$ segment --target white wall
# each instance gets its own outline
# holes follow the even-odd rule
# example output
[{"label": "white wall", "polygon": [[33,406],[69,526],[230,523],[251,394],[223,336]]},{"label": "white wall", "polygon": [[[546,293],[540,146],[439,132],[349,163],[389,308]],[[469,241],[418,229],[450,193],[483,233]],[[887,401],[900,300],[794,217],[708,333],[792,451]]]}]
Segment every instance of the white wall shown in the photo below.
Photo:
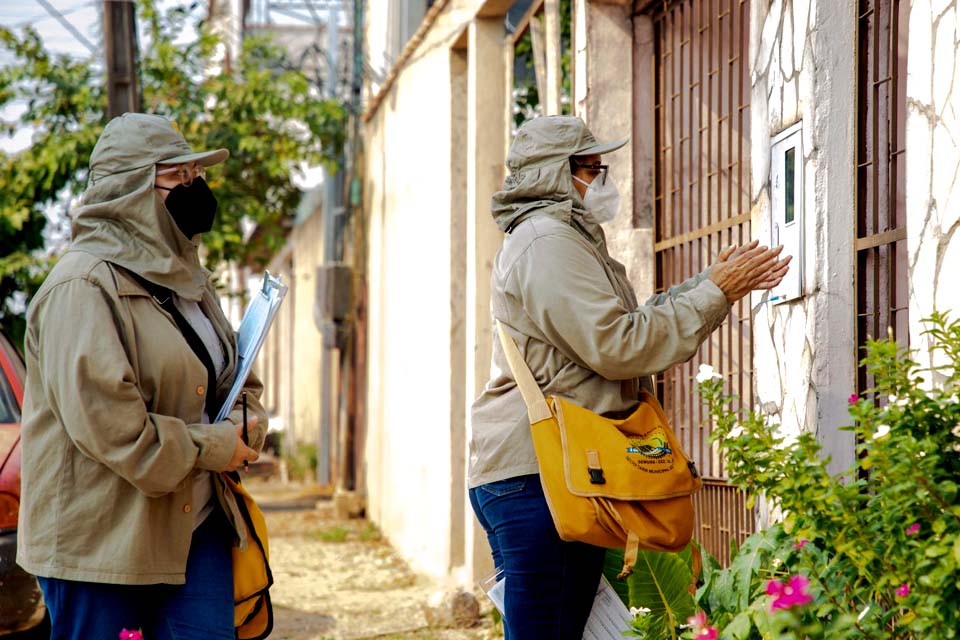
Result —
[{"label": "white wall", "polygon": [[958,56],[958,3],[954,0],[914,0],[910,11],[907,93],[906,184],[908,239],[910,262],[910,341],[922,364],[931,364],[931,357],[926,349],[930,339],[922,335],[923,321],[935,310],[948,311],[955,320],[960,306],[960,290],[955,282],[960,270],[960,186],[956,183],[960,170],[960,60]]},{"label": "white wall", "polygon": [[466,487],[453,487],[451,413],[456,410],[451,391],[452,352],[451,273],[451,126],[450,37],[465,20],[462,12],[445,10],[366,127],[366,203],[369,219],[369,342],[368,429],[366,459],[369,515],[416,569],[440,577],[451,572],[451,519],[456,499],[464,502]]}]

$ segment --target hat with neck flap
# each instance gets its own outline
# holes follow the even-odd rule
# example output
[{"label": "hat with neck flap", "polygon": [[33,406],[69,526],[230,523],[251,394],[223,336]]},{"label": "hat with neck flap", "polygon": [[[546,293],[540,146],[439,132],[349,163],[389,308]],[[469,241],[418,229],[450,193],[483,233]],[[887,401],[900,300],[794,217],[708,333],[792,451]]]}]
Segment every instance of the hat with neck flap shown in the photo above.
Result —
[{"label": "hat with neck flap", "polygon": [[90,253],[124,268],[189,300],[200,300],[210,274],[199,264],[198,243],[183,235],[166,209],[162,196],[154,189],[155,165],[190,163],[210,166],[225,160],[230,153],[224,149],[196,153],[167,118],[139,113],[126,113],[111,120],[104,129],[91,155],[88,187],[81,197],[81,206],[76,210],[71,232],[71,249]]},{"label": "hat with neck flap", "polygon": [[575,116],[544,116],[529,120],[518,129],[507,155],[506,165],[510,172],[504,180],[503,188],[493,196],[492,207],[493,216],[501,230],[508,231],[528,215],[534,212],[553,216],[566,222],[574,215],[584,215],[583,202],[573,183],[569,165],[569,157],[609,153],[628,143],[628,138],[607,142],[598,142],[583,120]]}]

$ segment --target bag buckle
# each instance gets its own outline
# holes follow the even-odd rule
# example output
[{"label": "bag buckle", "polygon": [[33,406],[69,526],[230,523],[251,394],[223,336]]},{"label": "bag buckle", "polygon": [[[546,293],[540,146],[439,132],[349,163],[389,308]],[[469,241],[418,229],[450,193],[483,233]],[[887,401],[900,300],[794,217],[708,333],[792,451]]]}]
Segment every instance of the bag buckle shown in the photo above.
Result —
[{"label": "bag buckle", "polygon": [[696,466],[695,462],[689,460],[688,464],[688,468],[694,478],[698,478],[701,476],[700,475],[696,467]]},{"label": "bag buckle", "polygon": [[588,470],[590,474],[590,480],[591,484],[605,484],[605,480],[602,469],[597,469],[589,468]]},{"label": "bag buckle", "polygon": [[599,457],[599,452],[595,450],[587,450],[586,453],[588,471],[590,475],[590,480],[591,484],[596,484],[600,485],[605,484],[605,480]]}]

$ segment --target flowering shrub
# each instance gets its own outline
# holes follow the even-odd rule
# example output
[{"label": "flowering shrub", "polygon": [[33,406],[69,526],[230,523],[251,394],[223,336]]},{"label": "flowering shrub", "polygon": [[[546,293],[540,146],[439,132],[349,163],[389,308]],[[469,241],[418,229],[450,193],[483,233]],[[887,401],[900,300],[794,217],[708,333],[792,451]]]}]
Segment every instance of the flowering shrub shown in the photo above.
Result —
[{"label": "flowering shrub", "polygon": [[[726,460],[731,483],[749,494],[748,504],[761,495],[781,514],[781,522],[746,539],[725,570],[708,557],[695,601],[701,615],[683,630],[683,638],[718,637],[722,640],[882,638],[886,639],[960,638],[960,402],[960,325],[939,314],[927,321],[926,337],[944,365],[925,371],[891,340],[871,341],[864,361],[877,386],[870,392],[882,402],[852,395],[849,406],[857,447],[857,462],[841,476],[830,476],[815,433],[785,439],[758,414],[739,420],[732,408],[735,398],[723,392],[723,381],[703,374],[700,387],[714,420],[713,437]],[[719,636],[704,635],[708,620]]]}]

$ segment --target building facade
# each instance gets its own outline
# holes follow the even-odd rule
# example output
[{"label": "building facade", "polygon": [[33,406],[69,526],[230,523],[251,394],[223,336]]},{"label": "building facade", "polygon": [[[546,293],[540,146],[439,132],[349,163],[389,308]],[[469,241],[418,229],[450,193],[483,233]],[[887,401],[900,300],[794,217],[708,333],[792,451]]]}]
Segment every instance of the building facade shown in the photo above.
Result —
[{"label": "building facade", "polygon": [[[757,240],[786,246],[795,256],[790,276],[778,290],[744,299],[692,360],[657,377],[660,397],[683,442],[707,477],[706,489],[698,495],[697,538],[723,561],[731,539],[741,540],[769,520],[762,506],[749,510],[742,496],[726,484],[723,463],[708,440],[710,425],[693,386],[699,364],[710,364],[721,373],[744,407],[762,411],[788,437],[801,431],[816,432],[836,472],[847,467],[855,454],[846,407],[851,393],[867,393],[871,381],[857,363],[866,339],[891,334],[901,343],[924,351],[923,321],[934,309],[951,310],[960,298],[945,277],[960,272],[960,249],[952,237],[960,225],[956,179],[960,160],[955,78],[959,77],[957,0],[669,0],[538,2],[438,0],[365,99],[364,218],[367,230],[368,346],[366,471],[368,512],[402,553],[423,571],[467,583],[489,569],[487,550],[466,498],[465,475],[470,405],[487,378],[492,334],[488,305],[490,267],[502,239],[489,214],[490,197],[504,179],[503,159],[518,117],[530,112],[517,85],[521,39],[531,31],[540,113],[575,112],[601,139],[631,135],[631,144],[607,157],[625,210],[606,230],[612,254],[624,262],[640,297],[669,287],[708,266],[723,246]],[[386,48],[385,27],[367,29],[367,53],[374,59]],[[559,35],[558,22],[569,21],[569,40]]]}]

